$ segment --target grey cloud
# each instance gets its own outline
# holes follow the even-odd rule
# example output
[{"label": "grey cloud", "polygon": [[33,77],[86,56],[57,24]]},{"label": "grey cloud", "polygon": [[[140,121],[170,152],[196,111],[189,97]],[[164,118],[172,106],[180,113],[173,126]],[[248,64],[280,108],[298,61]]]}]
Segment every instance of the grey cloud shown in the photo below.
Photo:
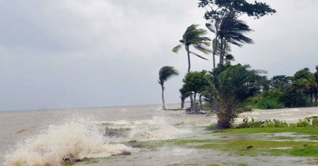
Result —
[{"label": "grey cloud", "polygon": [[[1,33],[0,38],[0,110],[12,110],[27,109],[126,105],[160,103],[160,88],[157,82],[158,70],[165,65],[173,65],[180,71],[181,75],[167,82],[166,88],[167,102],[179,102],[179,89],[182,84],[182,76],[186,73],[187,63],[184,50],[177,54],[172,53],[171,48],[177,44],[187,26],[193,23],[201,24],[202,29],[205,22],[203,18],[204,10],[197,8],[197,0],[162,0],[158,1],[154,0],[145,1],[103,0],[88,1],[84,0],[52,0],[46,1],[36,0],[30,1],[18,0],[3,1],[0,5],[0,29]],[[318,6],[317,2],[312,0],[299,1],[295,0],[268,0],[267,2],[279,11],[274,16],[267,16],[259,20],[246,19],[255,31],[249,35],[255,40],[256,44],[237,48],[233,47],[233,54],[239,63],[250,63],[254,68],[268,70],[270,75],[281,74],[292,74],[297,70],[304,67],[313,67],[317,64],[316,45],[318,36],[316,20],[318,16],[315,11]],[[212,62],[192,57],[193,70],[212,69]]]}]

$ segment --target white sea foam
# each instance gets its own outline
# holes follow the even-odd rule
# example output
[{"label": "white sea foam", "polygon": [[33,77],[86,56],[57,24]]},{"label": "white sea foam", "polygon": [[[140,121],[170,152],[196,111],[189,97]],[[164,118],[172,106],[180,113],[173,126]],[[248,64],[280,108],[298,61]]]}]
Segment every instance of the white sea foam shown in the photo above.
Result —
[{"label": "white sea foam", "polygon": [[167,118],[163,117],[152,117],[154,118],[146,123],[144,123],[140,124],[133,127],[130,136],[131,139],[142,140],[160,140],[173,139],[184,135],[190,133],[190,130],[186,129],[181,129],[176,127],[169,123]]},{"label": "white sea foam", "polygon": [[5,166],[57,166],[62,164],[65,160],[72,161],[79,159],[97,157],[104,157],[124,152],[130,148],[121,144],[110,144],[105,142],[105,139],[100,131],[99,131],[97,126],[89,120],[80,118],[77,118],[66,123],[59,125],[52,125],[40,132],[40,134],[21,142],[19,142],[13,150],[5,156]]}]

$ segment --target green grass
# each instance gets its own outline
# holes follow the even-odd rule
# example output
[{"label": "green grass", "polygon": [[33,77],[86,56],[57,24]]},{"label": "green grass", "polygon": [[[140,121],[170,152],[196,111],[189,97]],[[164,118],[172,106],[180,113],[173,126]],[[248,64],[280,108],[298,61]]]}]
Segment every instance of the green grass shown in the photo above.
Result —
[{"label": "green grass", "polygon": [[[318,157],[318,142],[308,142],[286,141],[274,141],[252,140],[219,140],[212,143],[196,146],[193,148],[206,149],[212,149],[226,151],[233,152],[239,155],[245,156],[245,155],[249,156],[266,155],[273,155],[277,156],[286,155],[304,157]],[[275,148],[292,148],[290,149],[273,149]],[[252,147],[253,147],[249,149],[246,147]]]},{"label": "green grass", "polygon": [[68,164],[63,164],[60,166],[73,166],[73,164],[72,164],[66,163]]},{"label": "green grass", "polygon": [[138,148],[145,148],[153,150],[155,150],[161,147],[168,146],[172,146],[170,145],[177,146],[186,146],[187,144],[194,143],[208,143],[213,141],[209,139],[205,140],[182,140],[175,139],[171,140],[155,141],[139,142],[125,143],[133,147]]},{"label": "green grass", "polygon": [[290,132],[294,132],[299,134],[314,135],[318,135],[318,128],[316,127],[309,127],[293,128],[287,127],[285,128],[253,128],[237,129],[233,129],[225,130],[224,133],[231,134],[247,134],[264,133],[277,133]]},{"label": "green grass", "polygon": [[[240,137],[235,137],[231,139],[221,139],[189,140],[182,140],[178,139],[170,140],[158,141],[138,142],[130,143],[131,147],[146,148],[144,149],[156,150],[161,147],[168,146],[181,146],[186,148],[205,149],[217,150],[224,151],[238,155],[245,156],[255,156],[262,155],[279,156],[283,156],[312,157],[318,157],[318,142],[302,141],[293,141],[292,137],[279,136],[270,138],[272,140],[254,140],[258,137],[255,134],[255,137],[250,137],[247,139],[243,139]],[[318,128],[310,127],[305,127],[303,128],[259,128],[237,129],[224,130],[218,131],[220,136],[239,135],[246,135],[262,133],[268,133],[270,134],[275,133],[294,132],[298,134],[309,135],[303,138],[314,140],[318,140]],[[277,139],[283,140],[285,141],[277,141]]]},{"label": "green grass", "polygon": [[[201,166],[199,164],[169,164],[168,166]],[[203,165],[203,166],[221,166],[217,164],[208,164],[208,165]],[[201,164],[202,165],[202,164]]]}]

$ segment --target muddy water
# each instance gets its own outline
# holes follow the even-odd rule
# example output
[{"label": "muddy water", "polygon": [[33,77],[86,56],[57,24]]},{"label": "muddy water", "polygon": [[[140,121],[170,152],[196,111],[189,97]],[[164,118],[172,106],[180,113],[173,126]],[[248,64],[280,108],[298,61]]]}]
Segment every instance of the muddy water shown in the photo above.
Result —
[{"label": "muddy water", "polygon": [[[160,106],[154,105],[150,106],[118,107],[81,109],[34,111],[14,112],[0,112],[0,163],[12,164],[16,160],[20,160],[23,164],[33,165],[38,161],[44,163],[51,159],[53,164],[59,161],[59,158],[65,150],[58,151],[60,145],[66,146],[75,142],[81,148],[73,149],[67,149],[69,153],[73,153],[83,158],[95,156],[107,158],[98,159],[97,163],[93,162],[91,165],[164,165],[179,163],[199,163],[203,165],[212,163],[219,164],[237,165],[241,163],[250,163],[247,165],[265,165],[279,163],[279,165],[310,165],[311,159],[306,160],[298,158],[286,157],[277,157],[273,158],[265,157],[240,157],[231,155],[224,152],[190,149],[185,149],[173,147],[165,147],[155,151],[141,151],[137,149],[129,149],[120,143],[123,141],[135,140],[139,141],[158,140],[180,138],[184,139],[206,137],[198,127],[208,125],[216,122],[216,116],[194,115],[189,116],[184,114],[183,111],[164,111],[160,110]],[[318,116],[318,108],[300,108],[298,109],[262,110],[241,114],[236,122],[241,122],[244,117],[253,118],[257,120],[274,119],[286,120],[288,122],[295,122],[306,117]],[[103,136],[104,128],[108,126],[115,128],[130,128],[129,133],[124,137],[114,138],[110,138]],[[125,150],[133,151],[131,156],[116,156],[106,157],[113,154],[120,153]],[[182,127],[175,127],[175,124],[182,124]],[[84,163],[76,163],[76,165],[87,165]],[[85,119],[85,120],[78,123],[78,119]],[[16,146],[19,140],[20,144]],[[89,126],[93,124],[95,127]],[[45,153],[46,149],[49,153]],[[88,135],[95,135],[91,137]],[[48,141],[51,139],[55,141]]]}]

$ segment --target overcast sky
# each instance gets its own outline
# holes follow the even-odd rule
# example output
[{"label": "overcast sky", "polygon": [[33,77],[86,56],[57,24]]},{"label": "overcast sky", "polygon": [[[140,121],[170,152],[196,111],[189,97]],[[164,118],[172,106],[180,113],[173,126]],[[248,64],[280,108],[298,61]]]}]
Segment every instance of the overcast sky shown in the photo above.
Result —
[{"label": "overcast sky", "polygon": [[[166,101],[170,103],[179,102],[179,89],[182,84],[182,79],[187,69],[187,59],[184,50],[177,54],[171,51],[181,38],[186,28],[193,23],[200,24],[203,29],[205,22],[203,18],[204,10],[196,7],[199,0],[74,0],[0,0],[0,110],[22,110],[79,107],[91,107],[125,105],[153,104],[161,102],[160,87],[158,83],[158,70],[165,65],[175,66],[180,72],[180,76],[169,80],[166,85]],[[309,67],[313,71],[318,62],[318,0],[263,0],[277,10],[277,14],[257,20],[244,18],[255,32],[248,35],[255,40],[255,45],[247,45],[242,48],[232,48],[237,63],[250,64],[253,68],[267,70],[269,77],[280,74],[291,75],[301,68]],[[192,70],[196,71],[204,69],[211,70],[212,66],[211,56],[209,56],[210,61],[204,61],[195,57],[192,58],[193,65]]]}]

